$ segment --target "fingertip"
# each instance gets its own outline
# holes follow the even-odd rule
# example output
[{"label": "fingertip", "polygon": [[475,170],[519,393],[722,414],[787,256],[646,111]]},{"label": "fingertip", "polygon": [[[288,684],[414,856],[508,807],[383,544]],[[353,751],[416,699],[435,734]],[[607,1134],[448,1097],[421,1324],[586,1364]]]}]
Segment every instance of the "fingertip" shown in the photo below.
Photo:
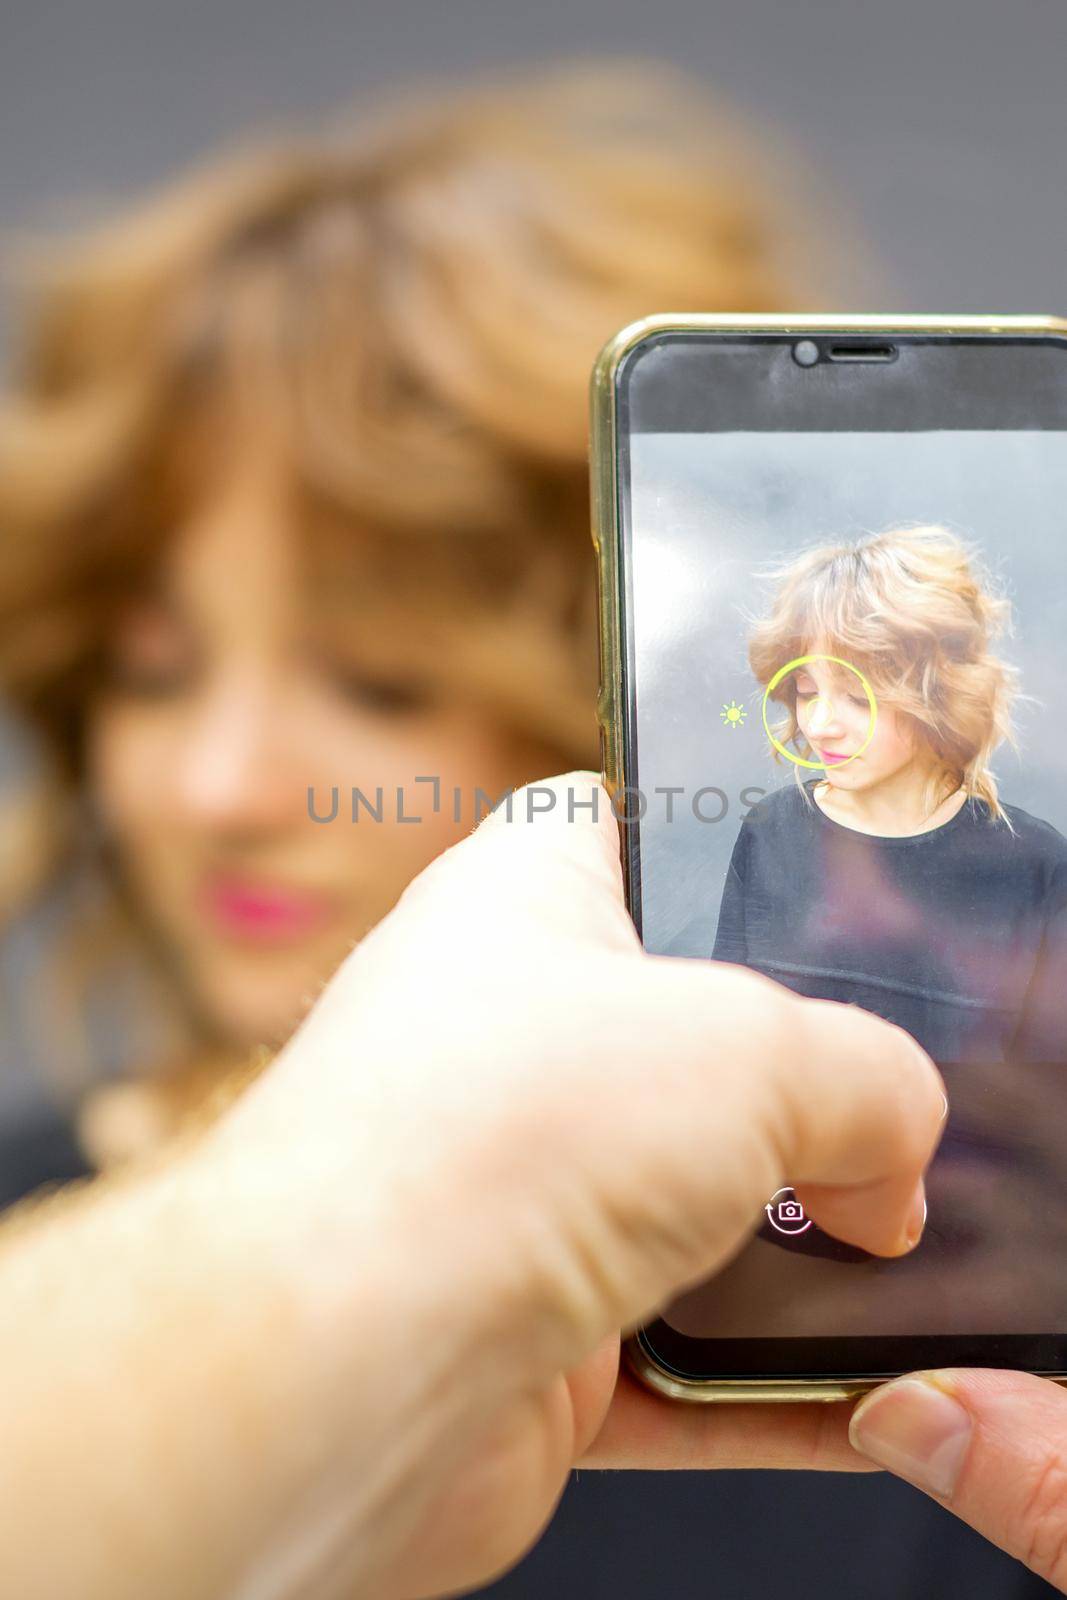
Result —
[{"label": "fingertip", "polygon": [[535,830],[543,829],[546,825],[572,824],[595,828],[603,826],[605,817],[614,824],[611,798],[599,775],[591,770],[576,769],[562,774],[548,776],[522,784],[502,795],[482,819],[476,832],[502,825],[518,823]]},{"label": "fingertip", "polygon": [[925,1228],[928,1211],[925,1183],[920,1178],[909,1204],[903,1227],[894,1256],[902,1256],[911,1252],[920,1242]]},{"label": "fingertip", "polygon": [[797,1183],[795,1192],[814,1222],[834,1237],[882,1258],[895,1259],[909,1254],[921,1241],[927,1217],[925,1184],[921,1178],[915,1183],[891,1177],[864,1184],[821,1186]]},{"label": "fingertip", "polygon": [[438,859],[450,863],[436,881],[462,890],[467,910],[480,898],[506,908],[516,927],[529,928],[533,922],[589,937],[629,953],[642,948],[625,904],[620,838],[609,795],[596,772],[577,769],[520,786],[506,794],[468,837]]},{"label": "fingertip", "polygon": [[856,1406],[849,1421],[849,1441],[860,1454],[931,1494],[946,1500],[952,1496],[969,1452],[973,1429],[970,1416],[958,1400],[924,1373],[909,1375],[878,1386]]}]

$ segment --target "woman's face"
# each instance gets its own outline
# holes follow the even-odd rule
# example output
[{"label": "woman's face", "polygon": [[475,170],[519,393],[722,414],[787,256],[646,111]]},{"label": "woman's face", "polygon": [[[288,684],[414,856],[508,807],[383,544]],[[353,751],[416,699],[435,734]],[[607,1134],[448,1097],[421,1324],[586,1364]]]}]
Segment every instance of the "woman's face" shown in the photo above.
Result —
[{"label": "woman's face", "polygon": [[[198,1004],[227,1039],[239,1045],[282,1039],[354,942],[386,912],[410,878],[472,825],[472,791],[479,786],[493,796],[550,770],[557,760],[549,749],[521,743],[472,706],[432,699],[403,682],[356,676],[316,638],[314,609],[298,582],[299,537],[287,504],[287,486],[270,450],[248,452],[181,530],[163,572],[159,596],[130,606],[115,632],[110,683],[88,719],[90,783],[133,893],[170,948]],[[351,819],[352,786],[371,798],[383,787],[385,820]],[[413,783],[416,775],[439,775],[443,802],[435,816],[429,785]],[[309,816],[309,788],[319,816],[329,816],[333,786],[340,788],[337,818],[318,823]],[[453,820],[452,791],[457,785],[464,795],[462,819]],[[396,822],[396,788],[403,790],[403,814],[421,822]]]},{"label": "woman's face", "polygon": [[818,659],[797,670],[795,677],[797,722],[813,751],[813,759],[826,763],[825,778],[832,787],[856,791],[868,789],[886,781],[918,759],[920,752],[910,722],[892,707],[878,700],[873,735],[865,745],[871,722],[871,708],[859,676]]}]

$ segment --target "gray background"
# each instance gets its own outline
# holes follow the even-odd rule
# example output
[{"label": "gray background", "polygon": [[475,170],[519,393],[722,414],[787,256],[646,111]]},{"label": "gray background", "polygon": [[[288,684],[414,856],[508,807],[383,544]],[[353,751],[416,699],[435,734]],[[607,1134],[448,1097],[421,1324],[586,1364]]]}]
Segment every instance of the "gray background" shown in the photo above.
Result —
[{"label": "gray background", "polygon": [[[1067,752],[1062,733],[1062,650],[1067,631],[1067,594],[1062,579],[1067,473],[1067,434],[977,431],[882,434],[637,434],[632,439],[632,551],[640,787],[649,804],[641,830],[643,938],[658,953],[707,955],[712,947],[725,872],[743,814],[740,792],[750,785],[769,790],[796,781],[790,767],[772,760],[761,718],[762,696],[746,664],[747,618],[760,614],[770,590],[753,580],[756,568],[813,545],[907,524],[941,522],[977,548],[995,588],[1012,603],[1013,634],[994,648],[1021,671],[1022,700],[1015,718],[1020,750],[1003,747],[993,760],[1002,798],[1067,831]],[[725,793],[730,809],[720,822],[700,822],[690,800],[700,785],[715,785]],[[743,728],[724,727],[719,709],[733,699],[748,710]],[[653,790],[669,785],[686,787],[668,823],[666,801]],[[723,804],[713,795],[699,803],[705,817],[718,817]]]},{"label": "gray background", "polygon": [[719,91],[793,137],[836,184],[889,272],[884,307],[938,310],[1061,310],[1067,303],[1061,283],[1067,251],[1064,154],[1067,149],[1067,6],[1057,0],[899,0],[882,5],[848,0],[490,0],[391,0],[388,5],[286,0],[7,0],[0,23],[0,231],[49,216],[84,215],[256,124],[271,126],[412,73],[456,72],[572,54],[647,52],[686,63]]}]

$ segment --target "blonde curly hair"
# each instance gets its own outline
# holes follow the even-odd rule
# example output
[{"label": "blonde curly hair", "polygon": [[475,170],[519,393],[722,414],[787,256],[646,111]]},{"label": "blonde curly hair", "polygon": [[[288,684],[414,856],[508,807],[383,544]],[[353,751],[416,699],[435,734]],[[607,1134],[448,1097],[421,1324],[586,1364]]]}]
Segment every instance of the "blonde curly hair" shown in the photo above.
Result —
[{"label": "blonde curly hair", "polygon": [[[1010,602],[996,591],[974,548],[945,526],[896,527],[851,543],[819,545],[763,574],[775,587],[769,614],[752,625],[747,646],[754,677],[765,687],[784,663],[813,652],[841,658],[865,673],[878,700],[903,714],[936,760],[931,781],[934,788],[946,779],[987,804],[993,816],[1006,821],[990,759],[1002,742],[1015,743],[1012,710],[1018,695],[1018,671],[994,651],[995,640],[1011,631]],[[798,725],[794,675],[789,673],[772,695],[787,713],[774,732],[778,741],[808,748]]]}]

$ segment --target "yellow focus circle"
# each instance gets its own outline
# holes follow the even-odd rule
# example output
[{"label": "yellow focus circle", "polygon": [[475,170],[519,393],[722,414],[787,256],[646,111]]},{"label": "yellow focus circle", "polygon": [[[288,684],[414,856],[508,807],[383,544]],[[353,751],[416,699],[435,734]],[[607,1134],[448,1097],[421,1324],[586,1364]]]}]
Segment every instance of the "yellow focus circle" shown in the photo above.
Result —
[{"label": "yellow focus circle", "polygon": [[843,761],[832,763],[835,770],[847,764],[861,754],[868,746],[875,730],[877,714],[876,698],[868,681],[861,671],[852,664],[840,658],[822,654],[809,654],[792,660],[779,669],[770,681],[763,697],[762,710],[763,724],[769,740],[777,751],[788,760],[803,767],[823,771],[829,770],[829,763],[807,760],[786,749],[775,737],[769,726],[767,712],[768,701],[775,688],[790,671],[814,661],[825,661],[840,665],[855,675],[862,685],[870,708],[870,722],[866,737],[857,751]]}]

